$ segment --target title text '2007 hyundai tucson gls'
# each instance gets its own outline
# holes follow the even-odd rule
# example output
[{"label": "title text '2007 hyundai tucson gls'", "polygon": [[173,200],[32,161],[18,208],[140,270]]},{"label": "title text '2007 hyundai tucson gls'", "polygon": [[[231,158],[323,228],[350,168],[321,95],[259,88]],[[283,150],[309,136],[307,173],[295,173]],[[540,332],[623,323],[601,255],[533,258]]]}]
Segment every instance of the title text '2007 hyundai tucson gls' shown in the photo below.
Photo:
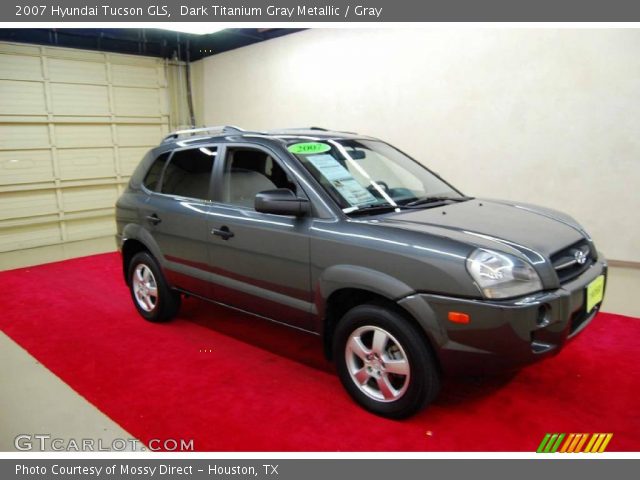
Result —
[{"label": "title text '2007 hyundai tucson gls'", "polygon": [[367,136],[314,128],[252,133],[235,127],[213,127],[174,132],[144,157],[117,203],[117,242],[122,255],[125,278],[138,312],[149,321],[167,321],[178,313],[182,294],[193,295],[322,335],[327,356],[336,363],[340,379],[351,396],[365,408],[384,417],[399,418],[411,415],[436,397],[442,374],[483,372],[517,368],[553,354],[594,319],[603,299],[607,266],[587,232],[572,218],[554,210],[512,202],[467,197],[433,172],[389,144]]}]

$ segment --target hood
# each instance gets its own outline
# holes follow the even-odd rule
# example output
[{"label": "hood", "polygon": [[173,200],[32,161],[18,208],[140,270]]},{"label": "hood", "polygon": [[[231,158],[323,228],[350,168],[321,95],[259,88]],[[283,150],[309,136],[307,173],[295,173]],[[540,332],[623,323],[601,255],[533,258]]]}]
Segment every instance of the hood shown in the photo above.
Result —
[{"label": "hood", "polygon": [[569,217],[559,212],[524,204],[521,205],[494,200],[475,199],[439,207],[403,211],[399,213],[377,217],[377,224],[444,236],[451,236],[471,244],[491,248],[503,250],[515,249],[535,263],[540,259],[538,254],[548,257],[559,250],[588,237],[577,223]]}]

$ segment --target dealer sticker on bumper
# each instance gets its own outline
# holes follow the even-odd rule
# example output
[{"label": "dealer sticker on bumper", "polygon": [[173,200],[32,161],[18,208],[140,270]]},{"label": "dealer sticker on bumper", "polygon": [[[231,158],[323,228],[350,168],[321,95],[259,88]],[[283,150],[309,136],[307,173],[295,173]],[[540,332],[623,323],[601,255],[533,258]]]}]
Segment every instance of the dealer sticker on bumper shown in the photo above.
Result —
[{"label": "dealer sticker on bumper", "polygon": [[586,286],[586,311],[589,312],[599,303],[602,301],[603,297],[605,279],[604,275],[600,275],[594,280]]}]

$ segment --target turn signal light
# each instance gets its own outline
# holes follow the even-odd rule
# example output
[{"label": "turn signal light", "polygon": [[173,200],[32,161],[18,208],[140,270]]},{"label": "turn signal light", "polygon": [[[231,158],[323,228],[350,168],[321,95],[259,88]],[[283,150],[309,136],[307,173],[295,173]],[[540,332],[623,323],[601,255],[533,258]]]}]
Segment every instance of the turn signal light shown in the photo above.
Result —
[{"label": "turn signal light", "polygon": [[449,312],[448,315],[448,320],[454,323],[466,324],[470,323],[470,318],[468,314],[457,312]]}]

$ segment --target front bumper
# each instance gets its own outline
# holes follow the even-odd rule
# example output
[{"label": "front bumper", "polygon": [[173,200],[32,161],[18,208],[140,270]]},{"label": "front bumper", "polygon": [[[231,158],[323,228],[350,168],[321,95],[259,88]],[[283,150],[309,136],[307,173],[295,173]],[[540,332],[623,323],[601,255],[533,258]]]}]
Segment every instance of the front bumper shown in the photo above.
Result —
[{"label": "front bumper", "polygon": [[[601,303],[596,305],[590,312],[586,311],[586,286],[600,275],[604,275],[606,287],[607,263],[601,258],[578,277],[563,285],[557,290],[537,293],[530,296],[502,301],[472,300],[428,294],[416,294],[397,302],[414,314],[431,339],[444,372],[450,374],[474,374],[510,370],[538,361],[558,352],[563,345],[586,327],[599,311]],[[446,320],[450,311],[466,313],[470,318],[469,324],[457,324]]]}]

